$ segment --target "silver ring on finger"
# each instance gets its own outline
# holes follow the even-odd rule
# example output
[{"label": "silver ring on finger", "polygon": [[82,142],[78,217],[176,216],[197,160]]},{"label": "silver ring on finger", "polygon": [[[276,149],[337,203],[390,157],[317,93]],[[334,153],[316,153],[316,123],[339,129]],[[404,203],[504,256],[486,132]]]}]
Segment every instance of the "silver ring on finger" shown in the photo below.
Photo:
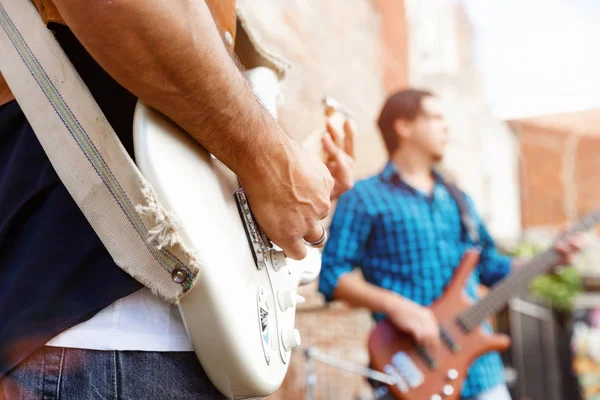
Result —
[{"label": "silver ring on finger", "polygon": [[326,237],[326,233],[325,229],[322,224],[321,226],[322,228],[322,233],[321,237],[317,240],[312,242],[305,239],[303,239],[304,242],[307,246],[314,247],[318,246],[323,243]]}]

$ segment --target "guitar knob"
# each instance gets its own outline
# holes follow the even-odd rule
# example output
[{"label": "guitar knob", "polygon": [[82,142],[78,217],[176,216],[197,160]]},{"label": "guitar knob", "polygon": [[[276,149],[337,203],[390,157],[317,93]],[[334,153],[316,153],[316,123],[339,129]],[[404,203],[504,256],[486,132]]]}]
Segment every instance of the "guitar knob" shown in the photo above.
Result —
[{"label": "guitar knob", "polygon": [[279,270],[287,265],[287,262],[286,257],[283,251],[275,250],[273,250],[273,249],[269,251],[269,257],[272,265],[275,271],[279,271]]},{"label": "guitar knob", "polygon": [[454,388],[450,385],[445,385],[442,390],[443,395],[447,397],[452,395],[453,393],[454,395]]},{"label": "guitar knob", "polygon": [[286,351],[290,351],[301,344],[301,339],[299,331],[296,329],[290,329],[282,332],[282,336],[283,346]]},{"label": "guitar knob", "polygon": [[292,289],[293,290],[287,290],[279,291],[278,296],[279,304],[282,311],[284,311],[297,305],[297,298],[298,296],[296,291]]},{"label": "guitar knob", "polygon": [[455,369],[449,369],[447,373],[447,379],[451,381],[458,379],[459,375],[458,371]]},{"label": "guitar knob", "polygon": [[442,398],[439,394],[435,394],[431,396],[430,399],[431,400],[442,400]]}]

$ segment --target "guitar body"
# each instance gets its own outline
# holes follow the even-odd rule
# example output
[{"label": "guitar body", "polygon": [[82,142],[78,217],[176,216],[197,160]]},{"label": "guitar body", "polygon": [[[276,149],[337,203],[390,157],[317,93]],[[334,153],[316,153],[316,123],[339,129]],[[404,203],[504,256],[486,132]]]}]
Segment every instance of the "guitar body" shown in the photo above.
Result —
[{"label": "guitar body", "polygon": [[412,337],[398,330],[387,320],[380,321],[371,333],[368,342],[368,347],[372,365],[377,370],[402,378],[404,384],[389,386],[391,393],[397,398],[403,400],[426,400],[459,399],[468,368],[474,360],[483,354],[494,350],[503,351],[509,347],[511,341],[504,335],[486,334],[480,326],[467,333],[457,322],[458,315],[474,304],[464,292],[465,282],[479,261],[479,254],[475,251],[470,251],[465,254],[451,282],[441,298],[431,305],[431,309],[453,346],[444,339],[440,351],[429,354],[438,364],[432,366],[415,345]]},{"label": "guitar body", "polygon": [[294,329],[297,286],[316,278],[320,270],[320,253],[315,249],[310,249],[307,258],[300,262],[285,258],[282,252],[273,247],[255,223],[235,175],[187,134],[165,117],[142,103],[138,103],[134,120],[134,143],[137,164],[156,192],[161,203],[176,216],[181,225],[179,231],[185,244],[196,251],[202,267],[196,286],[181,300],[179,308],[195,351],[210,380],[225,395],[231,398],[263,397],[273,393],[279,388],[287,372],[292,348],[300,344],[299,332]]}]

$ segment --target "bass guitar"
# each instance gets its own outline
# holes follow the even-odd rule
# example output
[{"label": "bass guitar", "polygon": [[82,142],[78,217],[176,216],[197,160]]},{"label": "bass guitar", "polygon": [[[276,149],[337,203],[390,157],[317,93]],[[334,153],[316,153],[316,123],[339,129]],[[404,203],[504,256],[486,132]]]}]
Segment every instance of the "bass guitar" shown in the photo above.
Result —
[{"label": "bass guitar", "polygon": [[[380,321],[369,335],[368,348],[373,368],[392,376],[396,382],[387,389],[399,400],[451,400],[458,399],[470,365],[477,358],[487,352],[506,350],[510,345],[510,339],[505,335],[485,333],[481,323],[492,316],[504,307],[511,298],[527,290],[530,283],[536,276],[548,271],[557,266],[561,259],[556,250],[550,249],[533,258],[496,286],[477,304],[464,291],[465,283],[479,262],[479,253],[475,248],[466,252],[451,281],[440,298],[431,305],[431,309],[439,324],[442,347],[435,352],[415,344],[411,336],[398,330],[387,320]],[[590,229],[600,221],[600,208],[581,219],[564,237]]]}]

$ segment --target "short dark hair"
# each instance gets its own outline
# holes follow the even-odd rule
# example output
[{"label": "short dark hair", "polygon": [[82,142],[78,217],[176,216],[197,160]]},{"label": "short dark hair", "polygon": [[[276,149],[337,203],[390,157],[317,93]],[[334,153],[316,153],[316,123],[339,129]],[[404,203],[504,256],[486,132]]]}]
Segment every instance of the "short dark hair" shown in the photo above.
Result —
[{"label": "short dark hair", "polygon": [[397,134],[394,128],[394,122],[399,119],[411,121],[418,117],[422,110],[422,102],[423,98],[436,96],[431,92],[426,90],[410,89],[406,89],[395,93],[388,98],[381,111],[378,121],[378,125],[383,138],[384,142],[389,154],[392,154],[400,145]]}]

